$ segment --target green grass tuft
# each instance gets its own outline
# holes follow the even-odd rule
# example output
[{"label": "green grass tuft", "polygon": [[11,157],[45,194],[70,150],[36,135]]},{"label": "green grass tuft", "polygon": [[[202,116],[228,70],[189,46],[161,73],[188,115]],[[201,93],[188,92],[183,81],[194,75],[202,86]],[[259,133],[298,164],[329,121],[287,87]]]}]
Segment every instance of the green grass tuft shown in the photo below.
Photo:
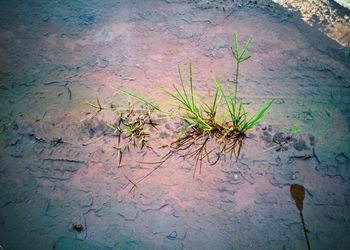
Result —
[{"label": "green grass tuft", "polygon": [[[200,130],[204,134],[213,135],[215,132],[221,140],[225,138],[231,138],[237,136],[241,136],[254,127],[263,117],[275,100],[271,100],[258,114],[248,117],[250,113],[245,110],[243,102],[238,100],[239,70],[240,64],[250,59],[252,56],[247,54],[248,49],[252,41],[253,37],[251,35],[241,51],[239,49],[239,43],[236,32],[233,36],[234,42],[231,51],[236,63],[236,69],[234,83],[234,91],[230,83],[228,83],[226,92],[223,88],[219,80],[215,79],[215,93],[213,99],[209,97],[209,101],[198,102],[194,93],[192,67],[192,62],[189,63],[189,83],[187,87],[184,82],[180,66],[178,64],[178,71],[180,83],[180,88],[173,84],[173,91],[162,88],[163,92],[176,102],[169,105],[179,109],[180,113],[176,117],[184,120],[188,125],[185,129],[186,132],[192,129]],[[112,88],[131,97],[145,104],[155,110],[169,115],[169,112],[164,111],[157,105],[153,104],[145,99],[125,90],[117,87]],[[223,98],[226,109],[223,113],[225,114],[224,119],[217,119],[218,109]],[[227,122],[227,117],[231,118],[231,122]]]},{"label": "green grass tuft", "polygon": [[[241,63],[248,61],[253,56],[247,54],[253,37],[249,37],[242,50],[239,49],[239,43],[236,32],[232,35],[234,40],[231,51],[236,63],[236,69],[234,73],[234,81],[228,84],[225,90],[219,80],[214,79],[215,93],[207,99],[200,99],[195,95],[194,90],[192,66],[191,61],[189,64],[189,79],[188,84],[185,84],[181,70],[180,65],[178,65],[178,70],[180,86],[173,85],[172,90],[162,88],[162,91],[174,101],[167,106],[178,108],[179,112],[174,114],[172,110],[168,111],[135,94],[118,87],[112,88],[147,105],[149,109],[147,114],[142,114],[137,118],[133,108],[130,104],[126,114],[121,113],[119,121],[117,125],[109,124],[108,126],[120,137],[123,133],[134,146],[141,143],[141,150],[147,141],[149,134],[145,132],[145,125],[155,127],[151,117],[151,110],[162,113],[169,117],[182,119],[186,125],[173,142],[168,145],[170,149],[168,153],[162,157],[160,161],[148,164],[158,164],[150,173],[135,182],[128,179],[133,186],[131,190],[135,189],[137,184],[146,178],[163,164],[175,153],[184,152],[184,158],[191,158],[195,160],[194,175],[198,166],[201,172],[201,163],[204,158],[212,165],[216,164],[219,160],[221,155],[229,154],[234,155],[237,161],[240,155],[244,139],[247,131],[255,127],[264,116],[275,100],[270,100],[267,105],[256,114],[252,116],[246,109],[242,101],[238,99],[239,72]],[[219,146],[209,150],[207,148],[207,143],[213,138]],[[101,104],[92,106],[102,111]],[[122,154],[120,151],[119,156],[119,167],[121,160]],[[211,153],[216,156],[216,160],[212,160]]]}]

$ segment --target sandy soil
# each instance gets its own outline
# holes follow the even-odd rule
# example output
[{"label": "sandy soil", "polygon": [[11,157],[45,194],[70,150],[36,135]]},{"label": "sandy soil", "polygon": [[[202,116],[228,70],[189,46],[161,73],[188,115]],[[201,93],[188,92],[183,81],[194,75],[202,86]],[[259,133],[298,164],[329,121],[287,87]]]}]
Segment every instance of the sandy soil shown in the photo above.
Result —
[{"label": "sandy soil", "polygon": [[[346,3],[340,2],[344,5],[342,6],[333,1],[325,0],[261,0],[257,1],[247,0],[219,0],[214,1],[210,0],[192,0],[199,8],[222,8],[228,10],[238,8],[249,5],[254,5],[262,9],[267,9],[272,12],[278,12],[279,6],[283,6],[291,10],[290,15],[293,13],[299,13],[302,17],[302,19],[310,25],[318,27],[320,31],[326,34],[343,46],[348,47],[350,46],[350,7],[346,8]],[[347,48],[344,53],[349,54],[349,50]]]},{"label": "sandy soil", "polygon": [[[350,148],[350,68],[349,57],[342,46],[319,31],[318,27],[309,26],[296,14],[276,4],[259,1],[259,4],[234,1],[234,6],[226,1],[187,3],[180,1],[25,1],[0,1],[0,169],[0,245],[6,249],[304,249],[306,245],[298,212],[289,194],[290,185],[297,182],[306,188],[304,215],[313,249],[345,249],[349,246]],[[242,67],[239,96],[254,113],[272,98],[276,100],[260,125],[250,134],[255,138],[246,140],[240,161],[222,160],[213,167],[204,164],[201,174],[192,179],[193,162],[175,156],[161,169],[141,184],[133,199],[128,193],[130,186],[124,175],[136,179],[151,170],[150,166],[137,163],[141,160],[153,160],[167,151],[134,150],[125,155],[122,168],[117,168],[116,138],[105,122],[115,120],[113,112],[103,112],[94,119],[83,124],[79,121],[93,111],[86,101],[93,102],[97,93],[104,107],[126,105],[128,98],[111,90],[110,86],[119,86],[155,101],[166,101],[158,88],[178,83],[177,64],[181,65],[186,79],[189,59],[193,63],[195,90],[205,97],[208,85],[213,89],[213,75],[223,82],[232,81],[234,66],[228,50],[235,30],[243,41],[253,34],[254,39],[250,48],[254,58]],[[275,145],[272,140],[278,138],[285,128],[297,124],[302,131],[286,150],[271,150]],[[168,120],[163,128],[166,133],[153,131],[155,137],[150,143],[154,147],[170,141],[176,133],[178,124]],[[79,233],[72,228],[75,223],[82,223],[85,229]],[[64,143],[57,143],[57,138],[61,138]]]},{"label": "sandy soil", "polygon": [[332,1],[326,0],[316,1],[312,0],[304,1],[296,0],[298,1],[275,0],[275,2],[285,7],[291,8],[299,11],[305,21],[311,25],[314,25],[318,26],[320,30],[326,34],[331,38],[335,40],[342,45],[346,47],[350,47],[350,7],[346,8],[343,8]]}]

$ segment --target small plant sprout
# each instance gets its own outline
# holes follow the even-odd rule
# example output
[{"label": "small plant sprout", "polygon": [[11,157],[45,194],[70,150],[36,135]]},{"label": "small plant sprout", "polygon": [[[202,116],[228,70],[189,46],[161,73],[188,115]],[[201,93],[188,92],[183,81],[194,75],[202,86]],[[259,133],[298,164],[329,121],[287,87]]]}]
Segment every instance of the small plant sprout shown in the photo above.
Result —
[{"label": "small plant sprout", "polygon": [[121,164],[124,152],[129,152],[129,146],[127,145],[123,147],[119,146],[120,147],[113,146],[113,147],[116,151],[117,152],[117,156],[118,168],[122,167],[121,166]]},{"label": "small plant sprout", "polygon": [[111,124],[107,124],[107,126],[113,130],[113,133],[118,135],[122,132],[121,131],[120,127],[117,127]]},{"label": "small plant sprout", "polygon": [[284,128],[285,131],[290,133],[290,137],[294,137],[293,136],[300,133],[301,132],[301,128],[297,125],[295,123],[292,127],[288,127]]},{"label": "small plant sprout", "polygon": [[137,147],[137,143],[141,145],[141,149],[143,148],[148,140],[149,134],[146,129],[146,125],[154,126],[155,127],[156,125],[151,119],[148,112],[146,113],[141,110],[135,110],[133,105],[130,101],[128,104],[128,108],[125,113],[121,112],[116,125],[110,124],[106,125],[115,131],[113,132],[119,136],[119,143],[120,141],[120,136],[122,133],[126,136],[123,138],[129,138],[129,142],[135,147]]},{"label": "small plant sprout", "polygon": [[121,166],[121,164],[123,153],[122,147],[114,147],[113,145],[113,147],[117,152],[118,166],[119,169]]},{"label": "small plant sprout", "polygon": [[82,123],[92,119],[93,118],[99,113],[106,108],[103,108],[100,102],[98,95],[96,95],[96,104],[95,104],[88,102],[86,103],[96,109],[93,113],[89,115],[80,121],[81,123],[82,121]]},{"label": "small plant sprout", "polygon": [[288,127],[284,128],[284,131],[288,133],[285,137],[284,134],[281,138],[275,139],[273,141],[276,145],[277,146],[276,151],[284,151],[288,149],[288,144],[296,138],[293,137],[301,132],[301,128],[297,125],[293,125],[292,127]]}]

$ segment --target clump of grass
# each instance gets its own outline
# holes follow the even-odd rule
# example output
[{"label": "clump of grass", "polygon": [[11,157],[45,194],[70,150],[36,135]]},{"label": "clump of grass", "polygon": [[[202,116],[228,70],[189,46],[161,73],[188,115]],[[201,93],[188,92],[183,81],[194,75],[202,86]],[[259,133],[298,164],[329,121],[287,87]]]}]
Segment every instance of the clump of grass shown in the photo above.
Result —
[{"label": "clump of grass", "polygon": [[[236,63],[236,69],[234,83],[234,92],[229,82],[227,86],[227,91],[224,91],[221,83],[216,79],[214,80],[216,89],[213,99],[208,102],[198,102],[193,89],[192,63],[189,64],[189,85],[186,90],[181,71],[180,66],[178,66],[178,70],[181,88],[173,85],[173,91],[162,89],[169,97],[173,98],[176,102],[170,105],[176,107],[182,112],[176,117],[185,121],[188,125],[178,137],[178,141],[182,137],[189,131],[196,131],[196,133],[200,131],[202,136],[207,135],[214,137],[219,137],[218,142],[224,141],[224,139],[240,139],[244,137],[246,132],[254,127],[263,117],[272,104],[274,100],[272,100],[257,114],[250,117],[244,106],[243,102],[238,100],[239,69],[241,64],[253,57],[247,54],[248,48],[252,40],[252,35],[240,52],[237,34],[234,32],[234,45],[230,48]],[[159,112],[165,112],[157,106],[142,98],[132,93],[119,88],[114,87],[114,89],[123,93],[140,101]],[[226,109],[224,113],[231,118],[230,122],[225,121],[228,119],[217,119],[218,108],[223,98]],[[240,156],[238,150],[236,156]],[[237,143],[231,144],[236,145]]]},{"label": "clump of grass", "polygon": [[223,97],[229,114],[231,118],[231,123],[228,130],[225,133],[224,137],[228,136],[237,135],[244,135],[248,130],[253,128],[263,117],[266,112],[270,107],[274,100],[271,100],[266,107],[265,107],[257,114],[248,119],[248,112],[245,111],[244,105],[242,101],[238,102],[238,96],[239,70],[241,63],[248,60],[253,56],[249,55],[246,55],[249,46],[252,40],[252,36],[249,38],[242,51],[239,50],[239,46],[238,39],[236,33],[234,33],[234,46],[230,48],[236,63],[236,68],[234,84],[234,92],[232,91],[230,82],[228,83],[226,96],[219,81],[215,79],[215,83],[217,87],[220,91]]},{"label": "clump of grass", "polygon": [[124,139],[128,139],[132,146],[137,147],[140,145],[141,150],[149,140],[149,134],[147,130],[148,125],[156,128],[156,124],[151,118],[151,114],[150,110],[135,110],[133,104],[129,102],[129,108],[118,113],[117,111],[118,116],[117,121],[113,124],[107,124],[107,126],[113,130],[114,134],[118,136],[118,143],[120,143],[122,135]]},{"label": "clump of grass", "polygon": [[164,89],[163,90],[166,94],[176,100],[177,102],[171,105],[176,107],[182,111],[182,114],[178,115],[177,117],[184,120],[188,123],[188,127],[183,131],[187,131],[192,128],[195,127],[199,128],[204,133],[211,134],[213,127],[210,120],[204,116],[202,107],[198,105],[198,104],[194,95],[193,86],[192,65],[190,61],[189,68],[189,92],[185,87],[183,80],[181,70],[179,65],[178,69],[181,86],[181,92],[174,84],[173,87],[175,91],[174,93],[168,90]]},{"label": "clump of grass", "polygon": [[[119,121],[117,125],[109,125],[119,136],[122,133],[121,124],[131,143],[135,146],[138,139],[142,146],[148,139],[148,134],[144,132],[144,126],[146,123],[151,124],[151,111],[159,112],[182,120],[186,125],[184,129],[179,134],[175,140],[168,145],[169,149],[168,153],[157,162],[143,163],[156,165],[151,172],[141,178],[137,181],[132,181],[128,179],[133,186],[130,191],[134,190],[140,182],[162,166],[174,153],[183,153],[183,157],[195,160],[195,164],[193,176],[194,177],[198,167],[200,173],[202,161],[206,159],[212,166],[220,160],[221,155],[229,154],[238,160],[242,150],[243,142],[246,137],[246,132],[254,127],[262,119],[264,115],[271,106],[274,100],[269,101],[269,103],[256,114],[251,116],[238,96],[239,76],[240,65],[244,62],[248,61],[252,56],[247,54],[250,45],[252,41],[252,35],[245,44],[242,50],[239,49],[238,34],[234,33],[233,38],[234,42],[231,51],[236,63],[236,69],[234,73],[234,82],[227,84],[227,90],[225,90],[219,80],[214,79],[215,89],[214,95],[207,100],[201,100],[196,96],[194,92],[192,68],[192,62],[189,63],[189,81],[187,86],[184,82],[180,66],[178,68],[180,86],[173,85],[173,90],[163,89],[161,90],[176,102],[170,104],[171,107],[176,107],[180,112],[175,115],[169,111],[163,110],[157,105],[133,93],[117,87],[112,88],[145,104],[149,109],[148,116],[136,114],[140,116],[135,118],[133,110],[129,104],[129,111],[126,115],[121,114]],[[207,148],[210,141],[214,141],[215,145],[219,145],[219,150],[215,150],[217,146],[211,149]],[[118,147],[119,159],[121,158],[122,152]],[[211,155],[215,151],[215,158]],[[219,112],[222,116],[219,118]]]},{"label": "clump of grass", "polygon": [[150,135],[148,131],[150,126],[156,128],[158,124],[153,121],[151,117],[151,109],[135,109],[133,104],[130,101],[128,107],[129,108],[120,110],[113,107],[112,110],[116,112],[117,118],[115,122],[106,124],[108,127],[113,130],[113,134],[117,136],[118,140],[118,145],[112,147],[116,150],[117,156],[117,165],[119,169],[121,167],[122,159],[125,154],[130,151],[130,144],[135,148],[140,148],[141,151],[145,146],[149,147],[147,144],[149,140]]}]

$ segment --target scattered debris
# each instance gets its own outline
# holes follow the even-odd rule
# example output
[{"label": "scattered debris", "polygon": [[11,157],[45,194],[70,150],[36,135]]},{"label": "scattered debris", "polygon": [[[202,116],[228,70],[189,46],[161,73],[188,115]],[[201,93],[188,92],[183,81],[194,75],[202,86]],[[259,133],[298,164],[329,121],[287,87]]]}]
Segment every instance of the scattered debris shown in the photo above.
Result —
[{"label": "scattered debris", "polygon": [[62,138],[52,138],[54,139],[50,140],[51,145],[56,146],[58,144],[65,143]]},{"label": "scattered debris", "polygon": [[298,159],[305,160],[309,159],[313,157],[314,156],[310,154],[306,154],[304,155],[296,155],[290,156],[287,158],[292,159]]}]

